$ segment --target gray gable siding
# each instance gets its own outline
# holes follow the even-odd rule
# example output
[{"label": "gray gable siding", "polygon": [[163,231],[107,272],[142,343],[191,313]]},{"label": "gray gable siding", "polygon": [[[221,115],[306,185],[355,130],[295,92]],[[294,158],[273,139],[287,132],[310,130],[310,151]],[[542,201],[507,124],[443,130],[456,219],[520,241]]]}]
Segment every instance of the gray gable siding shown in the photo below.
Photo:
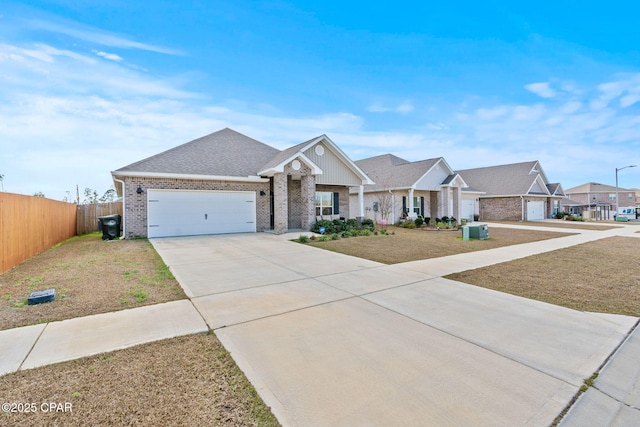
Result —
[{"label": "gray gable siding", "polygon": [[[322,170],[322,174],[316,177],[316,184],[333,185],[349,185],[358,186],[362,184],[362,179],[360,178],[338,158],[329,147],[320,142],[306,150],[303,154],[307,157]],[[322,155],[317,155],[315,148],[319,146],[325,150]]]},{"label": "gray gable siding", "polygon": [[442,163],[438,163],[429,171],[430,172],[426,175],[416,183],[416,189],[421,190],[438,191],[443,183],[450,175],[452,171],[448,170]]}]

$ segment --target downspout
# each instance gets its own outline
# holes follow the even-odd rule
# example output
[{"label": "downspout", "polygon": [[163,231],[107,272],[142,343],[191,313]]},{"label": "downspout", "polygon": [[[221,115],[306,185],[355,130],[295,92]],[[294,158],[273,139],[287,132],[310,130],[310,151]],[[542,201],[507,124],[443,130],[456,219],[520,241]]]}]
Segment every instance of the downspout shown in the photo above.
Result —
[{"label": "downspout", "polygon": [[521,222],[523,222],[525,221],[524,218],[525,217],[524,212],[524,198],[521,194]]},{"label": "downspout", "polygon": [[395,224],[395,197],[394,193],[390,190],[388,190],[391,195],[392,199],[392,220],[391,224]]},{"label": "downspout", "polygon": [[125,239],[126,233],[126,208],[125,197],[126,199],[125,183],[124,181],[113,177],[113,180],[122,184],[123,212],[122,218],[123,234],[120,238],[121,239]]}]

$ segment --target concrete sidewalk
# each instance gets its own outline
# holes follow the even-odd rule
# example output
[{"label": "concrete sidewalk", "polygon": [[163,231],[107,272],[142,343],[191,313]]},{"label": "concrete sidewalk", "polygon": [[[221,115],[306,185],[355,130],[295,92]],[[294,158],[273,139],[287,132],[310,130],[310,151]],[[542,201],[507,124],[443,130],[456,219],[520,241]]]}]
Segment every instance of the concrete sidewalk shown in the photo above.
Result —
[{"label": "concrete sidewalk", "polygon": [[166,303],[48,323],[0,331],[0,375],[23,369],[27,369],[120,349],[153,341],[185,335],[208,332],[208,328],[202,318],[189,300],[180,300]]},{"label": "concrete sidewalk", "polygon": [[[0,374],[68,360],[174,336],[204,332],[212,328],[283,425],[549,425],[573,398],[584,380],[607,363],[593,387],[579,399],[563,421],[563,425],[584,425],[584,420],[616,420],[621,425],[640,425],[638,406],[640,342],[637,331],[628,337],[638,318],[584,313],[443,279],[443,275],[553,250],[616,235],[639,237],[640,227],[622,227],[606,231],[584,231],[578,235],[480,252],[389,266],[293,243],[286,238],[297,238],[300,233],[286,237],[267,234],[213,236],[151,240],[154,246],[176,276],[191,299],[16,329],[0,331]],[[561,233],[567,229],[547,228]]]}]

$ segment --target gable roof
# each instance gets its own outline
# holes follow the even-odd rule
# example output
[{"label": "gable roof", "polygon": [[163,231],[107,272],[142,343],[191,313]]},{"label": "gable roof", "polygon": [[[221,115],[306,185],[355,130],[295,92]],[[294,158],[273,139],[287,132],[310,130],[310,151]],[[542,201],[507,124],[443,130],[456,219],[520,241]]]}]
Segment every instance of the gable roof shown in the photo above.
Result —
[{"label": "gable roof", "polygon": [[550,194],[547,184],[546,177],[540,166],[538,161],[525,162],[457,171],[468,184],[472,188],[484,191],[486,196],[508,196],[534,194]]},{"label": "gable roof", "polygon": [[337,161],[351,172],[358,185],[373,183],[368,176],[325,135],[315,138],[282,151],[225,127],[221,130],[186,143],[113,171],[111,176],[166,177],[174,177],[194,179],[216,179],[265,182],[266,177],[283,171],[284,165],[297,158],[309,166],[314,174],[322,175],[324,171],[302,152],[319,142],[323,143],[337,157]]},{"label": "gable roof", "polygon": [[[376,191],[398,189],[407,189],[412,187],[431,170],[436,165],[442,162],[449,171],[453,172],[442,157],[413,162],[400,158],[391,154],[386,154],[360,160],[355,162],[375,183],[375,184],[364,189],[369,192]],[[455,176],[447,176],[452,180]]]},{"label": "gable roof", "polygon": [[327,135],[324,134],[317,137],[291,147],[284,150],[277,155],[263,166],[258,173],[260,176],[270,176],[277,172],[282,172],[284,165],[296,158],[300,159],[310,167],[314,174],[322,174],[322,169],[304,154],[306,152],[317,144],[321,142],[338,157],[338,159],[362,181],[362,184],[374,184],[368,175],[359,168]]},{"label": "gable roof", "polygon": [[118,169],[113,173],[125,172],[190,175],[198,175],[240,177],[256,176],[262,166],[281,152],[277,149],[232,130],[227,128],[202,137]]},{"label": "gable roof", "polygon": [[550,183],[546,185],[549,192],[551,195],[555,195],[564,196],[565,194],[560,183]]},{"label": "gable roof", "polygon": [[[616,191],[616,187],[614,186],[607,185],[594,182],[589,182],[584,184],[571,188],[565,191],[566,194],[598,193],[600,192],[605,193],[612,193]],[[629,190],[618,187],[618,191],[629,191]]]}]

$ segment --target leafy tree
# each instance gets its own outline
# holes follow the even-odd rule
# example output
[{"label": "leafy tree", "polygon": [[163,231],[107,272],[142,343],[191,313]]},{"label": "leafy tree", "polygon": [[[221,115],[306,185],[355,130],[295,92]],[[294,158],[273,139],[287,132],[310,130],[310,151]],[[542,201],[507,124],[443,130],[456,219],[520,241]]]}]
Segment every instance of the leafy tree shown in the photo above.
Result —
[{"label": "leafy tree", "polygon": [[103,196],[99,199],[101,203],[113,202],[116,198],[116,193],[115,189],[112,185],[103,195]]},{"label": "leafy tree", "polygon": [[45,197],[44,193],[43,193],[39,191],[33,194],[35,195],[32,196],[38,197],[45,198]]}]

